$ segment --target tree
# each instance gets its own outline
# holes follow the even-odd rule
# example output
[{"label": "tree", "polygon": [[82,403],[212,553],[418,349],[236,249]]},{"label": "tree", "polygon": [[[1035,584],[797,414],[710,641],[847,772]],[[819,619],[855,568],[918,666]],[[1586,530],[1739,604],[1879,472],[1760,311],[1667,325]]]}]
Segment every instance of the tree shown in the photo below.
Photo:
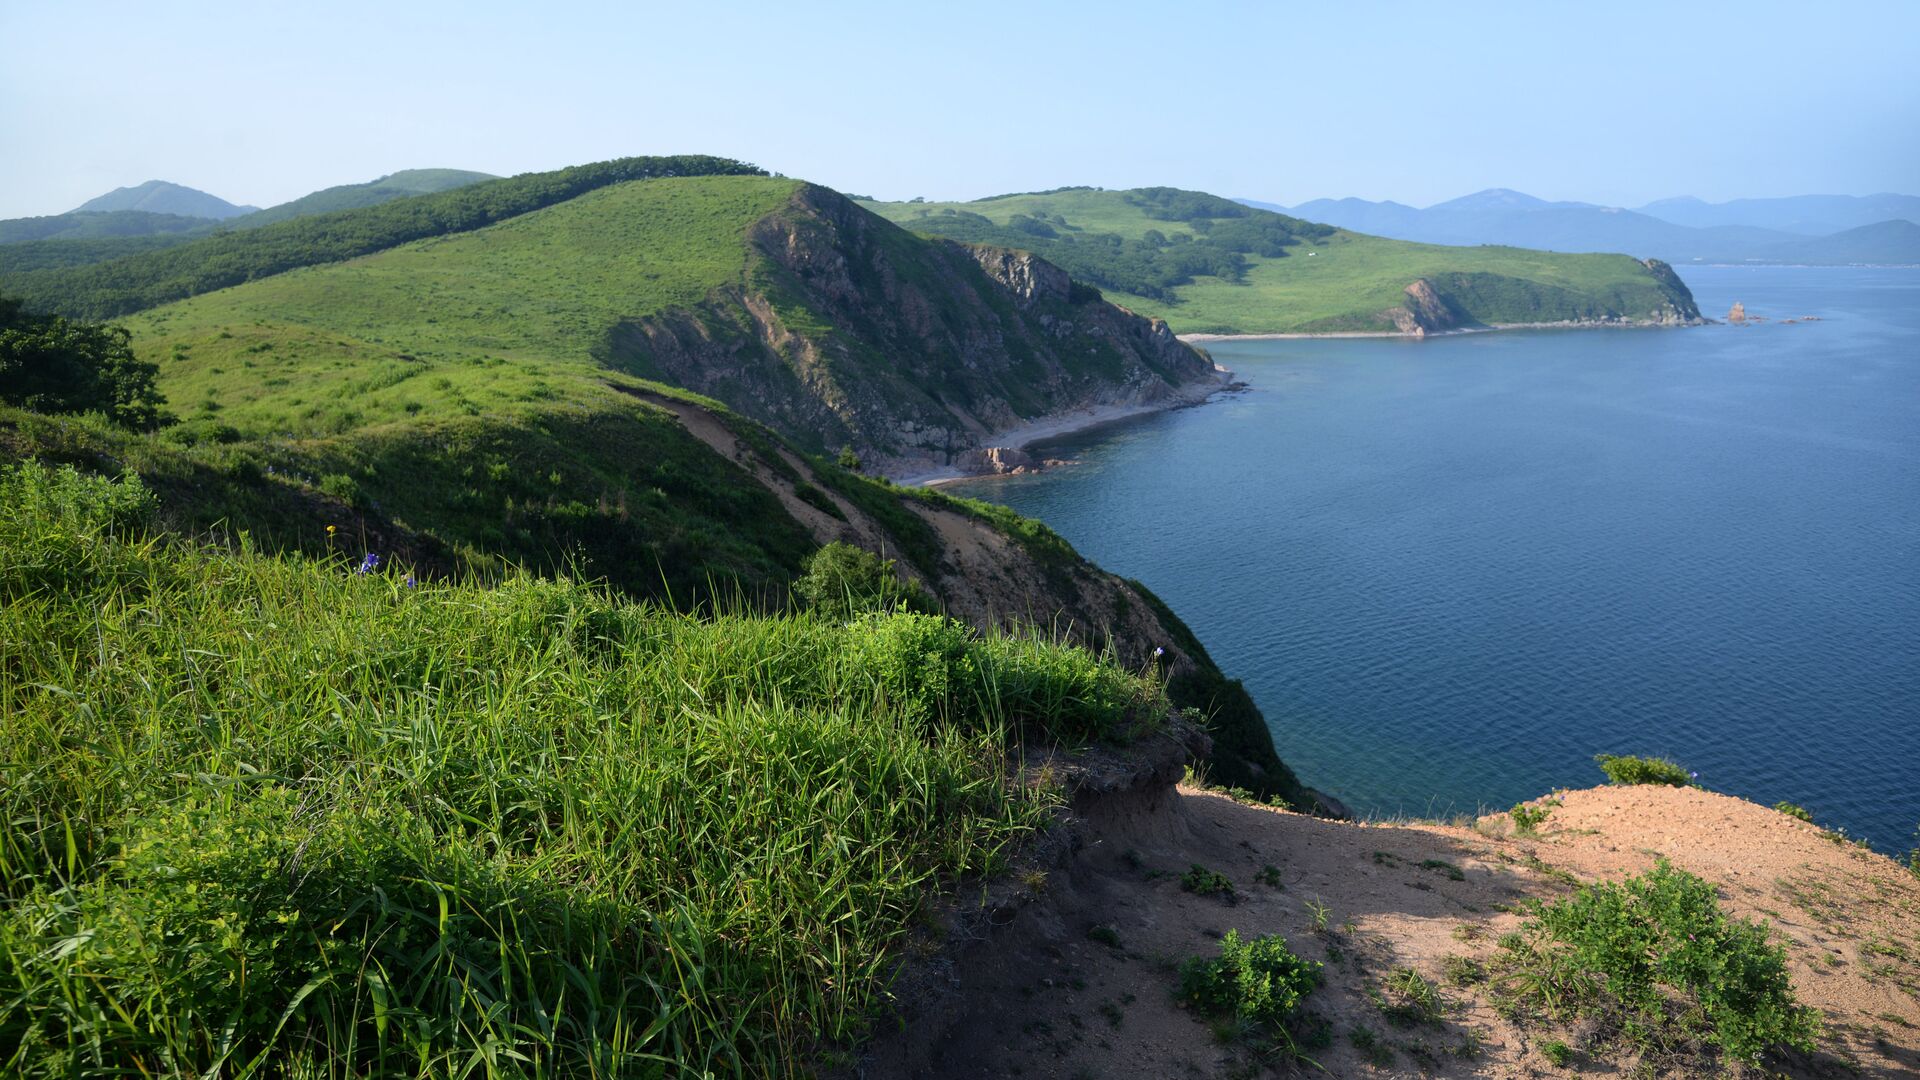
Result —
[{"label": "tree", "polygon": [[0,402],[44,413],[102,412],[122,426],[149,431],[169,419],[159,407],[165,402],[154,386],[158,366],[137,360],[130,347],[130,334],[124,327],[76,322],[57,316],[37,316],[26,312],[22,301],[0,297]]}]

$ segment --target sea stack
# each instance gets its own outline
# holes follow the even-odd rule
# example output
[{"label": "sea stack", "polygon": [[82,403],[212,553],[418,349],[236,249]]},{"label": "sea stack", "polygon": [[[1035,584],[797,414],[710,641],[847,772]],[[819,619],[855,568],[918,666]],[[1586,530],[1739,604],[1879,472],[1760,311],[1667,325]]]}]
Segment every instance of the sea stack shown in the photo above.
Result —
[{"label": "sea stack", "polygon": [[1736,301],[1729,311],[1727,318],[1730,323],[1744,323],[1747,318],[1743,303]]}]

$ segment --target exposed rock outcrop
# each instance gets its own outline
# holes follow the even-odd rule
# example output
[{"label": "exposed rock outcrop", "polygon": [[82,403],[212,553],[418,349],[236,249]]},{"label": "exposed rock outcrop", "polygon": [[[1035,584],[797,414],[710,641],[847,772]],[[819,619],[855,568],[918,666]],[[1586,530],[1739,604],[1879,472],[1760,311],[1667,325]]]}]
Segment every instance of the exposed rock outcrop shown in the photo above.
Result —
[{"label": "exposed rock outcrop", "polygon": [[1195,386],[1219,382],[1208,356],[1176,339],[1168,325],[1105,302],[1096,290],[1077,285],[1059,267],[1027,253],[915,237],[825,188],[803,184],[785,207],[752,226],[743,279],[694,306],[620,324],[602,345],[600,358],[612,366],[708,394],[818,452],[849,446],[872,467],[895,474],[953,465],[962,454],[992,445],[995,434],[1052,414],[1087,407],[1185,401]]}]

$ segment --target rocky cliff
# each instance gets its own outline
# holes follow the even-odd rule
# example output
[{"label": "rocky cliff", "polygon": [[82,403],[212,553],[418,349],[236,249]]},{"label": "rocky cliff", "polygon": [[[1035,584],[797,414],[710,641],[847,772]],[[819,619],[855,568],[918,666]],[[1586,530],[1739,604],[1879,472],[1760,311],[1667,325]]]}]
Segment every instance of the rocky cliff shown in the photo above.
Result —
[{"label": "rocky cliff", "polygon": [[769,425],[810,450],[833,451],[849,446],[870,468],[897,474],[952,465],[968,452],[993,445],[995,434],[1050,414],[1091,407],[1180,401],[1219,382],[1207,356],[1177,340],[1166,324],[1111,304],[1049,262],[1027,253],[914,236],[821,186],[800,185],[785,206],[756,223],[749,232],[749,262],[740,282],[717,289],[702,304],[621,322],[608,333],[599,357],[613,367],[693,389]]}]

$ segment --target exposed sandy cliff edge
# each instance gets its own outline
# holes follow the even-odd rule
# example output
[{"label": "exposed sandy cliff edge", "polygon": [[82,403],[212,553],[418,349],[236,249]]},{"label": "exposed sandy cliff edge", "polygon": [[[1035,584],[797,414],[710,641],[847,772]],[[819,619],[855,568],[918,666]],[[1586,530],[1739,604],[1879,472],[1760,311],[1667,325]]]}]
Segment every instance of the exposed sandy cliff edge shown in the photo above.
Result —
[{"label": "exposed sandy cliff edge", "polygon": [[[1496,1008],[1488,982],[1457,975],[1491,967],[1502,937],[1521,925],[1521,904],[1566,896],[1574,884],[1646,872],[1659,857],[1714,884],[1729,915],[1768,920],[1786,948],[1795,992],[1825,1025],[1817,1053],[1774,1062],[1788,1076],[1912,1077],[1920,1074],[1920,880],[1893,862],[1763,806],[1697,789],[1638,786],[1564,792],[1536,836],[1516,836],[1505,814],[1467,825],[1336,822],[1272,810],[1170,782],[1164,759],[1183,745],[1179,731],[1139,751],[1132,782],[1115,782],[1108,762],[1028,868],[950,916],[950,942],[923,961],[903,987],[904,1026],[874,1042],[864,1063],[867,1076],[986,1077],[1235,1077],[1290,1074],[1284,1062],[1264,1061],[1174,1001],[1175,965],[1186,957],[1215,953],[1222,933],[1281,934],[1298,954],[1324,963],[1325,983],[1310,995],[1309,1009],[1331,1026],[1331,1042],[1307,1052],[1320,1069],[1302,1066],[1297,1074],[1342,1077],[1540,1077],[1573,1074],[1722,1076],[1720,1063],[1698,1057],[1648,1061],[1620,1048],[1581,1049],[1592,1032],[1577,1024],[1515,1018]],[[1388,975],[1409,967],[1441,989],[1439,1021],[1398,1026],[1375,998]],[[1235,902],[1183,890],[1179,876],[1197,864],[1231,879]],[[1557,1040],[1576,1048],[1572,1070],[1553,1064],[1542,1049]],[[1278,886],[1259,879],[1267,866],[1278,870]]]}]

